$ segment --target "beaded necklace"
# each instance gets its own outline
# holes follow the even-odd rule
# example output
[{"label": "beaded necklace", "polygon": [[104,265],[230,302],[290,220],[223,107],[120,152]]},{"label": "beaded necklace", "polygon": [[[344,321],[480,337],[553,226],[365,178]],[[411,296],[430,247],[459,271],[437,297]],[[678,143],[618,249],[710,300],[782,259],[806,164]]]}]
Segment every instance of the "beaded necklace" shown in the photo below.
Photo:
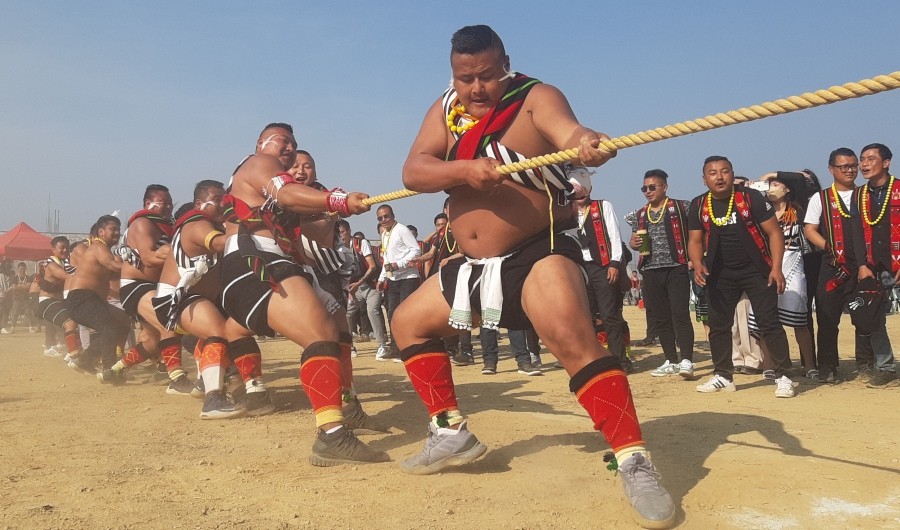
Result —
[{"label": "beaded necklace", "polygon": [[652,224],[658,224],[663,218],[665,214],[665,210],[669,199],[667,197],[659,210],[659,216],[655,221],[652,217],[652,208],[648,203],[647,216],[648,221]]},{"label": "beaded necklace", "polygon": [[[447,125],[450,131],[454,133],[461,134],[471,129],[478,123],[479,119],[466,113],[464,105],[460,104],[452,107],[447,117]],[[458,117],[459,121],[466,120],[468,121],[461,125],[457,125]]]},{"label": "beaded necklace", "polygon": [[712,198],[711,191],[707,195],[707,205],[710,215],[710,217],[714,224],[721,227],[726,225],[732,213],[735,195],[735,191],[733,187],[732,190],[727,210],[724,216],[719,218],[715,217],[712,202]]},{"label": "beaded necklace", "polygon": [[851,218],[850,214],[844,211],[841,198],[840,197],[834,183],[831,186],[832,194],[835,200],[836,207],[841,217],[846,218]]},{"label": "beaded necklace", "polygon": [[863,216],[864,222],[871,226],[875,225],[881,221],[885,214],[888,204],[890,201],[890,193],[892,189],[895,178],[892,174],[886,188],[886,195],[881,207],[881,210],[878,216],[875,220],[870,220],[869,215],[869,185],[864,186],[863,193]]},{"label": "beaded necklace", "polygon": [[444,235],[443,239],[446,247],[451,256],[457,247],[457,242],[454,237],[452,248],[450,245],[449,240],[450,229],[450,225],[449,220],[445,228]]}]

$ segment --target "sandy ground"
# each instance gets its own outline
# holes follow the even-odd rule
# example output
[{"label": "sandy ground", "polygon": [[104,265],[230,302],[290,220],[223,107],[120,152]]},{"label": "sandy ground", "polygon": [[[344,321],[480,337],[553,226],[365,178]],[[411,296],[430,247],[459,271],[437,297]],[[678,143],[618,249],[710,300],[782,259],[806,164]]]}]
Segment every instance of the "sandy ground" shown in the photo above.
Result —
[{"label": "sandy ground", "polygon": [[[491,448],[482,459],[458,470],[434,476],[405,476],[396,463],[417,451],[424,439],[426,416],[400,364],[374,361],[374,343],[361,344],[355,378],[367,411],[395,425],[393,434],[364,437],[372,445],[389,453],[394,463],[316,469],[306,461],[315,434],[309,402],[298,385],[298,350],[283,340],[263,343],[265,371],[279,409],[271,416],[223,421],[200,421],[200,400],[165,395],[164,387],[146,383],[150,371],[136,367],[125,387],[108,387],[41,354],[41,334],[0,335],[0,351],[4,364],[0,388],[0,528],[468,528],[635,528],[621,492],[620,479],[605,469],[600,457],[608,449],[568,390],[564,371],[548,369],[540,378],[518,375],[507,348],[502,348],[499,374],[484,377],[478,365],[454,369],[461,405],[476,435]],[[900,462],[898,456],[900,388],[874,390],[852,380],[829,388],[803,383],[796,399],[775,399],[774,386],[755,376],[737,376],[738,393],[703,395],[680,378],[652,378],[648,372],[662,361],[660,348],[636,349],[637,373],[630,377],[645,435],[668,490],[680,501],[679,522],[681,528],[900,528]],[[637,338],[643,335],[643,312],[626,306],[626,315]],[[708,351],[699,352],[698,375],[704,377],[711,371]],[[845,352],[852,352],[849,319],[845,319],[841,341]],[[900,343],[900,316],[888,320],[895,344]],[[850,374],[852,362],[844,353],[844,374]]]}]

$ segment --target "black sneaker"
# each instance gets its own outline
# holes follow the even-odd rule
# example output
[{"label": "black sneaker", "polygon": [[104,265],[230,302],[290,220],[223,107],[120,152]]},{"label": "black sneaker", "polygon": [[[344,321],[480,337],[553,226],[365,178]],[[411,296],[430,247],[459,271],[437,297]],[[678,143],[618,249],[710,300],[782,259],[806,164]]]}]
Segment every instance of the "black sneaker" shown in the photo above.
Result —
[{"label": "black sneaker", "polygon": [[177,380],[171,382],[166,390],[166,394],[170,395],[191,396],[196,386],[190,381],[187,375],[183,374],[176,379]]},{"label": "black sneaker", "polygon": [[895,385],[890,384],[898,378],[895,372],[884,370],[878,370],[868,381],[866,386],[869,388],[885,388]]},{"label": "black sneaker", "polygon": [[275,404],[272,402],[270,394],[268,390],[247,393],[245,397],[240,403],[246,410],[248,416],[259,416],[269,414],[276,410]]},{"label": "black sneaker", "polygon": [[472,354],[468,353],[461,352],[450,356],[450,361],[453,365],[460,366],[466,366],[474,364],[474,358]]},{"label": "black sneaker", "polygon": [[868,383],[873,376],[876,375],[876,371],[871,365],[867,364],[862,364],[864,365],[859,365],[856,374],[856,379],[860,382],[864,383]]},{"label": "black sneaker", "polygon": [[655,345],[657,342],[657,338],[652,338],[648,337],[634,342],[634,346],[639,347],[647,347]]},{"label": "black sneaker", "polygon": [[191,391],[190,395],[198,399],[205,399],[205,384],[201,376],[196,382],[192,390]]},{"label": "black sneaker", "polygon": [[368,414],[363,410],[358,398],[354,396],[344,406],[342,410],[345,426],[358,434],[377,434],[390,432],[390,427],[382,423]]},{"label": "black sneaker", "polygon": [[540,368],[535,367],[530,363],[523,363],[518,365],[518,373],[523,375],[530,376],[539,376],[543,374]]},{"label": "black sneaker", "polygon": [[116,386],[120,386],[125,384],[126,380],[124,371],[118,370],[106,369],[96,374],[96,375],[101,384],[110,384]]},{"label": "black sneaker", "polygon": [[205,397],[204,403],[200,415],[200,419],[226,419],[238,417],[246,414],[246,410],[234,404],[220,391],[215,390],[208,393]]},{"label": "black sneaker", "polygon": [[497,368],[496,364],[490,363],[485,363],[483,368],[481,372],[484,375],[495,375],[497,370]]},{"label": "black sneaker", "polygon": [[824,367],[820,367],[818,376],[815,381],[820,384],[835,384],[841,381],[838,376],[837,370],[838,369],[826,366],[822,366]]},{"label": "black sneaker", "polygon": [[96,369],[92,361],[83,353],[69,362],[69,366],[80,373],[89,374],[96,374]]},{"label": "black sneaker", "polygon": [[357,438],[349,428],[341,427],[336,432],[330,433],[319,431],[312,449],[312,453],[309,457],[310,464],[321,467],[329,467],[344,464],[389,462],[390,458],[387,453],[373,449]]}]

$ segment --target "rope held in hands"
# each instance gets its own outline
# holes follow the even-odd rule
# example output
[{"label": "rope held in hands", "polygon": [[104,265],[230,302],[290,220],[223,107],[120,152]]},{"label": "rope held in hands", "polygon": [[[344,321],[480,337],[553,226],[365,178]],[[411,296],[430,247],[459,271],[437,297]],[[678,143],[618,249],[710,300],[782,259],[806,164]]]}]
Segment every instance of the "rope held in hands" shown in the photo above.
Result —
[{"label": "rope held in hands", "polygon": [[[736,124],[811,108],[900,88],[900,70],[892,73],[828,88],[726,112],[615,138],[601,142],[599,146],[600,151],[613,152],[617,150]],[[504,175],[533,168],[556,164],[577,158],[578,147],[499,166],[497,170]],[[370,197],[362,201],[367,205],[414,196],[419,192],[404,189]]]}]

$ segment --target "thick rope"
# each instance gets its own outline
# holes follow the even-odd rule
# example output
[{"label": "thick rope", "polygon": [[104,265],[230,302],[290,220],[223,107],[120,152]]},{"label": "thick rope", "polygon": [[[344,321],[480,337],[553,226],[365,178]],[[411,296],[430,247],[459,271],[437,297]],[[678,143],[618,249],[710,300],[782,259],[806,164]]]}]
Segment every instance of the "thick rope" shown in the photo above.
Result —
[{"label": "thick rope", "polygon": [[[892,73],[812,92],[734,110],[619,137],[601,142],[599,146],[600,151],[611,152],[626,148],[741,123],[811,108],[900,88],[900,71]],[[534,168],[565,162],[578,157],[578,147],[499,166],[497,170],[503,174],[509,174]],[[416,191],[404,190],[373,196],[363,201],[366,205],[417,195]]]}]

